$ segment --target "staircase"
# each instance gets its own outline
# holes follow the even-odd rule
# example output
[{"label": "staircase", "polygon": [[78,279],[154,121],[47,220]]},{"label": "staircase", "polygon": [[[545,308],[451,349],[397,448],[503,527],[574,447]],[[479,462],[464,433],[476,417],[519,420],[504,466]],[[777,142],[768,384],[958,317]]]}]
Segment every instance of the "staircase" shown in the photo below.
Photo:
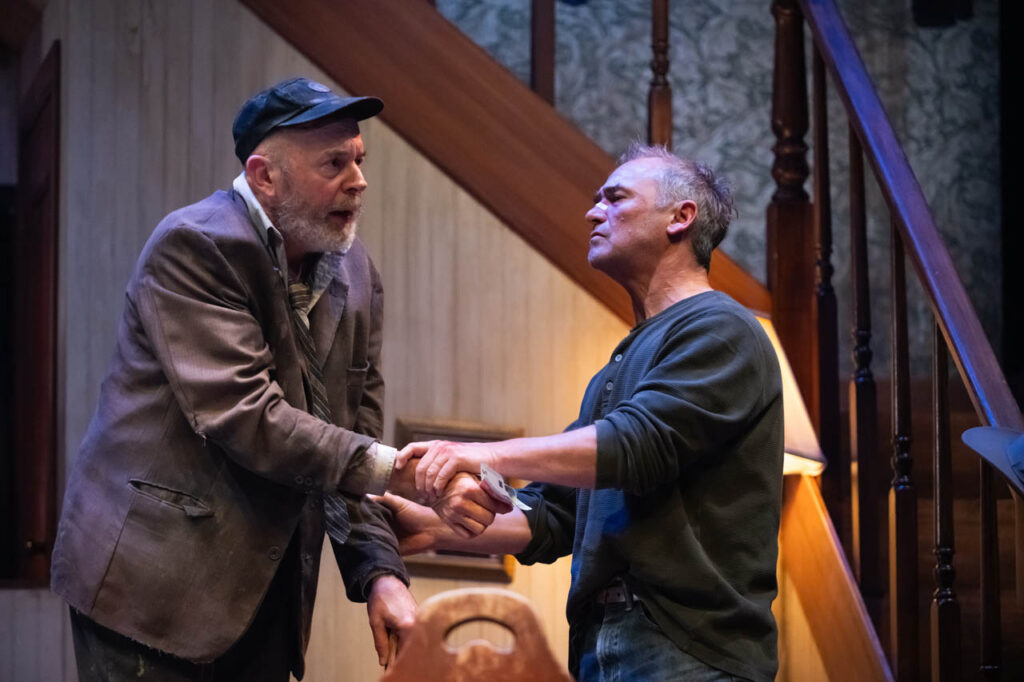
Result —
[{"label": "staircase", "polygon": [[[958,433],[979,423],[1022,429],[1024,422],[934,224],[932,216],[833,0],[775,0],[776,44],[771,125],[777,139],[773,176],[778,186],[767,213],[769,281],[767,289],[721,252],[712,260],[712,284],[754,310],[769,311],[789,356],[831,465],[822,481],[789,480],[781,541],[785,558],[803,553],[792,575],[810,621],[828,676],[833,679],[1019,679],[1024,677],[1024,613],[1014,597],[1014,530],[1015,502],[1003,480],[959,442]],[[373,92],[386,99],[385,121],[575,281],[631,324],[633,312],[618,286],[585,265],[586,244],[575,229],[614,163],[603,151],[423,1],[240,0],[351,93]],[[849,127],[850,215],[857,366],[849,383],[839,374],[837,301],[831,284],[832,220],[829,198],[827,126]],[[871,322],[865,228],[865,169],[871,170],[891,213],[891,383],[875,382],[871,365]],[[912,382],[907,358],[906,265],[908,261],[930,304],[936,330],[932,381]],[[953,551],[953,591],[933,600],[937,544],[941,563]],[[839,92],[848,120],[828,121],[824,105],[828,84]],[[804,30],[812,36],[812,94],[808,97]],[[813,141],[812,195],[803,188],[810,174],[805,137],[810,127]],[[952,469],[952,476],[932,477],[933,449],[935,460]],[[935,495],[940,499],[940,538],[934,533]],[[954,363],[960,380],[946,377],[947,357]],[[943,566],[939,585],[948,583],[949,566]]]}]

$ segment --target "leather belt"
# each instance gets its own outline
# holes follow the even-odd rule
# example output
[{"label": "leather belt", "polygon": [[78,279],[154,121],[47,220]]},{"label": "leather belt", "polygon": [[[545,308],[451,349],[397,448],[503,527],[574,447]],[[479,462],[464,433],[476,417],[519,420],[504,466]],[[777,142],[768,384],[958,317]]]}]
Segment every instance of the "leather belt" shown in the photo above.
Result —
[{"label": "leather belt", "polygon": [[618,603],[625,603],[630,610],[633,606],[634,602],[640,601],[640,598],[631,591],[619,577],[611,582],[607,588],[599,591],[595,594],[594,601],[598,604],[602,605]]}]

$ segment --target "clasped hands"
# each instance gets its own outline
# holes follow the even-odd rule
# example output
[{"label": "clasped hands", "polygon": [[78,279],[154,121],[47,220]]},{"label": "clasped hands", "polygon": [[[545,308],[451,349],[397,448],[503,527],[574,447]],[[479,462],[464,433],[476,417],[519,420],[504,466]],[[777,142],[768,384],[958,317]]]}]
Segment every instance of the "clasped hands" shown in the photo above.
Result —
[{"label": "clasped hands", "polygon": [[494,465],[495,456],[487,445],[482,443],[457,443],[446,441],[427,441],[407,444],[398,454],[395,463],[396,477],[400,482],[392,491],[428,506],[460,537],[471,538],[478,536],[494,521],[495,515],[511,511],[511,506],[489,493],[485,483],[480,482],[475,476],[480,473],[482,464]]}]

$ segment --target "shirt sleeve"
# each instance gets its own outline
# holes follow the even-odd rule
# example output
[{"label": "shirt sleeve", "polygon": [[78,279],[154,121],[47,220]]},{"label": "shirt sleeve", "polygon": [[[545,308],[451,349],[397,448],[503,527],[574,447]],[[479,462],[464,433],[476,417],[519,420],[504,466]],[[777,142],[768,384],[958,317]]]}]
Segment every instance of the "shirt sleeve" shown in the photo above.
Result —
[{"label": "shirt sleeve", "polygon": [[777,360],[769,342],[755,319],[748,320],[733,311],[723,311],[688,320],[667,333],[654,361],[629,398],[621,402],[597,422],[597,465],[596,488],[618,488],[634,494],[643,494],[680,477],[683,468],[720,450],[723,445],[738,437],[782,389]]},{"label": "shirt sleeve", "polygon": [[518,490],[517,497],[532,508],[523,512],[527,519],[531,533],[531,540],[523,551],[515,555],[518,561],[525,565],[536,563],[550,563],[572,552],[575,530],[576,500],[577,492],[575,488],[545,483],[532,483]]}]

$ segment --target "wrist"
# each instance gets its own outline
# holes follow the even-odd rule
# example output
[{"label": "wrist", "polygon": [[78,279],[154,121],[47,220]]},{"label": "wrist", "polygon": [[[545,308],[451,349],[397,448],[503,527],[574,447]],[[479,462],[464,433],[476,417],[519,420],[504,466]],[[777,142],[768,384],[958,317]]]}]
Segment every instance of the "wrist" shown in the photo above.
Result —
[{"label": "wrist", "polygon": [[368,597],[377,593],[390,592],[396,590],[406,590],[407,586],[405,582],[393,573],[389,572],[383,572],[380,574],[370,578],[370,582],[365,589],[365,592]]},{"label": "wrist", "polygon": [[420,502],[415,483],[415,473],[420,457],[408,459],[400,468],[396,465],[393,469],[386,488],[392,493],[410,500]]},{"label": "wrist", "polygon": [[497,442],[490,448],[491,452],[491,460],[490,465],[493,469],[507,478],[513,475],[508,470],[510,466],[514,464],[514,458],[513,453],[517,450],[517,445],[524,439],[518,438],[509,440]]}]

